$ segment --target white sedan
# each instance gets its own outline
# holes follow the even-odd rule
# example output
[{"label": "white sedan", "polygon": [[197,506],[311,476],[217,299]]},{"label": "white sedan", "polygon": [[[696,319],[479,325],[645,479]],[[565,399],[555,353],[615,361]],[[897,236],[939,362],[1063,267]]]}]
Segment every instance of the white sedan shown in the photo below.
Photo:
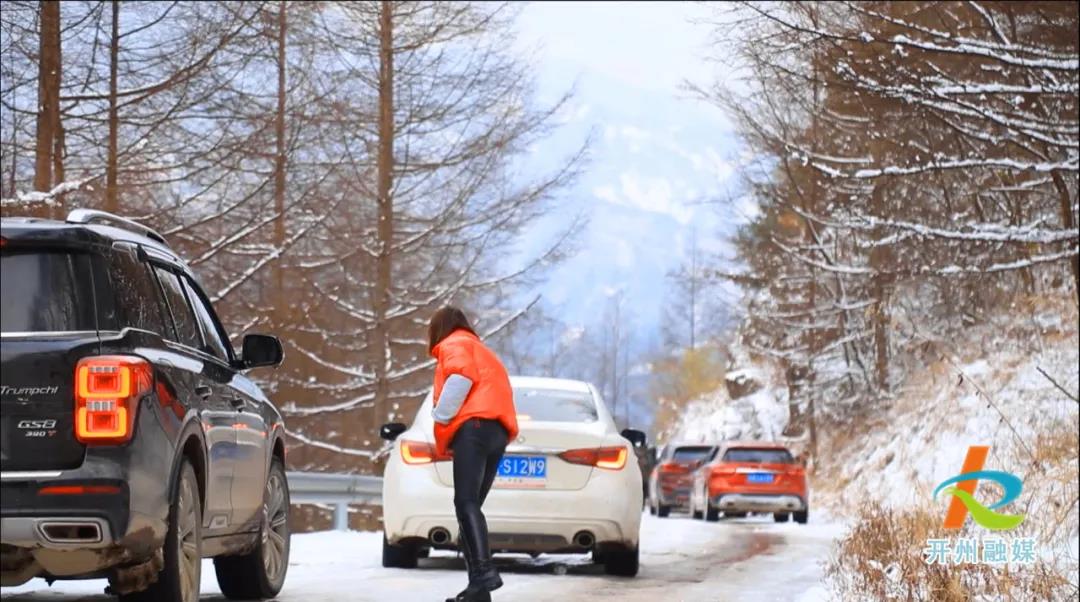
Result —
[{"label": "white sedan", "polygon": [[[588,553],[612,575],[633,576],[638,573],[639,531],[643,501],[642,475],[632,445],[644,446],[644,433],[628,429],[620,433],[595,387],[580,381],[530,377],[511,377],[520,432],[516,440],[510,442],[491,491],[483,507],[488,523],[492,553]],[[432,401],[430,393],[421,406],[411,427],[396,422],[382,426],[381,437],[395,442],[385,469],[383,492],[383,566],[412,569],[430,549],[457,550],[458,526],[453,503],[452,460],[434,457]]]}]

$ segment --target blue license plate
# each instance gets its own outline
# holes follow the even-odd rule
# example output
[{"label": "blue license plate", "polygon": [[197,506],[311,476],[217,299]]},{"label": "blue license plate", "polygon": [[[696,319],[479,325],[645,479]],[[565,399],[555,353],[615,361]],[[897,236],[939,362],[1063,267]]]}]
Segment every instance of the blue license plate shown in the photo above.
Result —
[{"label": "blue license plate", "polygon": [[506,456],[501,461],[498,467],[497,476],[504,478],[518,478],[541,479],[546,478],[546,458],[542,456]]},{"label": "blue license plate", "polygon": [[747,476],[747,483],[772,483],[774,479],[774,475],[770,473],[749,473]]}]

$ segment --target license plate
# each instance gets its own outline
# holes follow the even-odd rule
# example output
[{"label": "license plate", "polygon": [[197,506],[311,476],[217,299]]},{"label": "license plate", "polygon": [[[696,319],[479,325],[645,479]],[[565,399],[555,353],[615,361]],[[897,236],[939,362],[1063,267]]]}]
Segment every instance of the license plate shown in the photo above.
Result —
[{"label": "license plate", "polygon": [[749,473],[747,476],[747,482],[752,483],[772,483],[774,479],[774,475],[770,473]]},{"label": "license plate", "polygon": [[498,465],[496,485],[504,487],[532,488],[545,486],[547,474],[547,459],[543,456],[505,456]]}]

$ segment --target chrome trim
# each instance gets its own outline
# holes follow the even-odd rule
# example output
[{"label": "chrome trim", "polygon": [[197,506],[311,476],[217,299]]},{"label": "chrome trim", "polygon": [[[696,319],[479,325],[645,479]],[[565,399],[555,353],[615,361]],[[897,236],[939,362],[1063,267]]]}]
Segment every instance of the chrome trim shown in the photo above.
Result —
[{"label": "chrome trim", "polygon": [[78,335],[97,335],[99,331],[91,330],[77,330],[73,331],[10,331],[0,333],[0,338],[31,337],[54,337]]},{"label": "chrome trim", "polygon": [[781,511],[787,512],[794,511],[801,511],[806,509],[806,504],[799,496],[788,494],[721,494],[712,498],[711,503],[712,507],[722,511],[728,510],[743,511],[768,511],[772,512]]},{"label": "chrome trim", "polygon": [[[70,544],[74,545],[85,544],[95,544],[103,542],[103,521],[100,519],[86,519],[84,520],[42,520],[37,523],[37,528],[41,539],[50,544],[57,544],[61,545]],[[91,538],[63,538],[50,536],[46,530],[51,527],[57,527],[62,528],[73,527],[77,529],[91,527],[95,535]]]},{"label": "chrome trim", "polygon": [[768,469],[757,469],[742,467],[737,467],[735,471],[738,474],[760,473],[775,474],[780,474],[779,471]]},{"label": "chrome trim", "polygon": [[30,480],[34,480],[59,477],[63,471],[8,471],[6,472],[0,472],[0,481]]},{"label": "chrome trim", "polygon": [[69,223],[82,224],[92,224],[97,223],[134,231],[160,243],[168,245],[164,237],[159,233],[151,228],[133,220],[103,211],[90,209],[75,209],[70,212],[65,221]]},{"label": "chrome trim", "polygon": [[570,448],[556,448],[550,447],[528,446],[510,444],[505,450],[504,455],[536,454],[553,455],[557,455],[568,450]]},{"label": "chrome trim", "polygon": [[[104,548],[114,543],[114,536],[109,525],[104,519],[96,517],[3,517],[0,521],[0,542],[18,547],[29,548],[40,547],[50,549],[71,550]],[[75,526],[93,526],[97,532],[97,538],[92,541],[88,539],[60,540],[51,539],[44,534],[43,527],[52,525]]]}]

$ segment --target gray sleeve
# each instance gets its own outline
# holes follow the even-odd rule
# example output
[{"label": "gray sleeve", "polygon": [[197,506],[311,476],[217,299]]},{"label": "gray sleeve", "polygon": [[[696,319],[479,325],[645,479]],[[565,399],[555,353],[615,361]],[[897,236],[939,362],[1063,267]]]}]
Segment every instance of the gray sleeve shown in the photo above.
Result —
[{"label": "gray sleeve", "polygon": [[460,410],[472,387],[473,383],[470,379],[459,374],[451,374],[446,380],[442,389],[438,402],[433,409],[432,414],[435,421],[442,424],[448,424]]}]

